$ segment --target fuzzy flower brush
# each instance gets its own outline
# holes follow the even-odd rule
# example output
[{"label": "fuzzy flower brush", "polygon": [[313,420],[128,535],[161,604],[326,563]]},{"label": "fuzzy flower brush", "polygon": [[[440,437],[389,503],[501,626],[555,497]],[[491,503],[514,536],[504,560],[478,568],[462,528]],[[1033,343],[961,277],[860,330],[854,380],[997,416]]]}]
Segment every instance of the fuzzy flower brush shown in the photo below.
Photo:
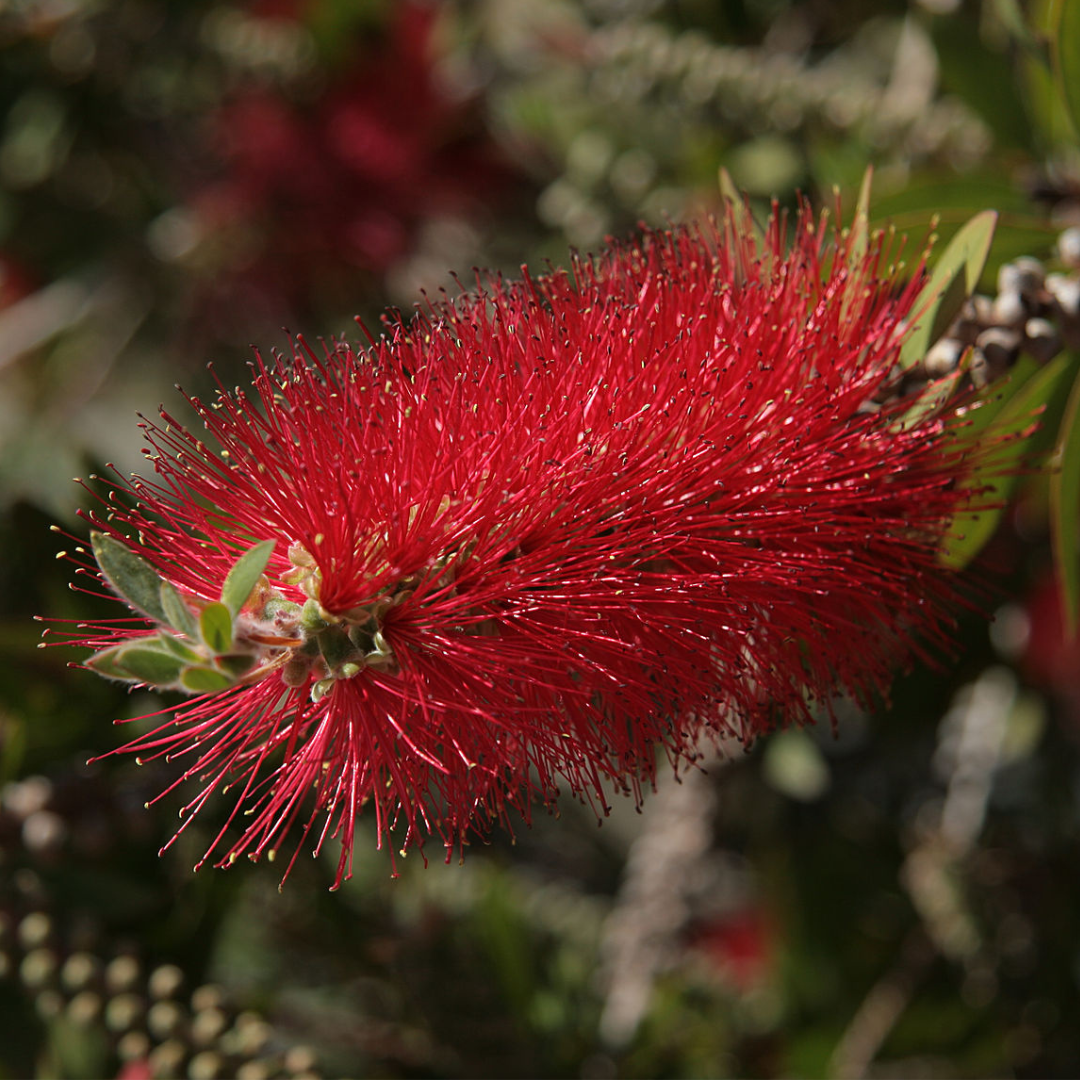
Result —
[{"label": "fuzzy flower brush", "polygon": [[940,414],[901,423],[901,405],[885,405],[918,281],[898,286],[879,240],[863,258],[803,213],[789,249],[778,218],[760,246],[730,226],[660,232],[543,278],[498,284],[432,308],[361,351],[343,345],[254,365],[254,393],[220,391],[212,404],[189,399],[209,435],[206,444],[168,414],[145,426],[156,480],[134,478],[92,518],[96,571],[139,617],[80,629],[77,642],[96,651],[85,666],[112,678],[195,694],[163,711],[160,726],[127,746],[145,758],[167,756],[196,788],[181,831],[215,791],[226,789],[236,808],[206,854],[220,863],[339,840],[338,883],[348,876],[356,815],[374,813],[380,840],[402,850],[436,835],[449,854],[474,832],[568,792],[604,811],[609,788],[640,794],[653,777],[658,744],[673,762],[692,758],[710,733],[749,741],[778,722],[803,722],[842,691],[864,701],[885,691],[897,662],[944,637],[950,591],[935,560],[953,514],[968,500],[963,453]]}]

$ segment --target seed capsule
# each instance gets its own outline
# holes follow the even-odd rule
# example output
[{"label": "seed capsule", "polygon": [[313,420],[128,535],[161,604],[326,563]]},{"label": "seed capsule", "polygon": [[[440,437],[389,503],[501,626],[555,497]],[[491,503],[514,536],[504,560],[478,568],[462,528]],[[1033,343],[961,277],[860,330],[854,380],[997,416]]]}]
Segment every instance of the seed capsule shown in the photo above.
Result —
[{"label": "seed capsule", "polygon": [[1043,364],[1047,363],[1061,351],[1062,345],[1062,337],[1052,322],[1043,318],[1034,318],[1027,321],[1024,328],[1024,349],[1037,361]]}]

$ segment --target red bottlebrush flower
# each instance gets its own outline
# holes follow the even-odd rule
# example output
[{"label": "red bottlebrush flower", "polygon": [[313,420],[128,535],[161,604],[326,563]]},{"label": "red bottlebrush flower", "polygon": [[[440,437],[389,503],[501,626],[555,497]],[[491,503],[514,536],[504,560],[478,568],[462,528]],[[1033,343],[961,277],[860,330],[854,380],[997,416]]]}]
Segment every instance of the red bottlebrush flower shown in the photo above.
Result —
[{"label": "red bottlebrush flower", "polygon": [[142,755],[168,756],[198,788],[189,815],[226,783],[237,807],[210,849],[222,864],[275,851],[294,826],[320,850],[329,836],[341,841],[338,883],[348,874],[355,817],[367,803],[383,840],[405,848],[436,834],[450,850],[492,822],[569,792],[604,811],[608,785],[639,796],[654,775],[657,744],[677,763],[712,732],[752,740],[779,720],[802,722],[840,691],[864,700],[886,690],[892,670],[927,641],[944,641],[949,590],[935,559],[952,515],[965,499],[962,452],[941,416],[900,423],[899,406],[868,406],[890,383],[917,283],[898,289],[879,242],[862,260],[804,213],[788,253],[782,224],[774,219],[761,249],[733,228],[661,232],[544,278],[497,284],[431,309],[360,352],[339,344],[318,357],[301,342],[293,357],[255,364],[254,396],[222,389],[212,405],[190,398],[215,450],[166,413],[145,427],[156,480],[135,479],[93,524],[101,572],[148,620],[133,638],[130,620],[81,634],[81,643],[102,651],[87,664],[106,675],[207,693],[165,711],[161,726],[128,746]]}]

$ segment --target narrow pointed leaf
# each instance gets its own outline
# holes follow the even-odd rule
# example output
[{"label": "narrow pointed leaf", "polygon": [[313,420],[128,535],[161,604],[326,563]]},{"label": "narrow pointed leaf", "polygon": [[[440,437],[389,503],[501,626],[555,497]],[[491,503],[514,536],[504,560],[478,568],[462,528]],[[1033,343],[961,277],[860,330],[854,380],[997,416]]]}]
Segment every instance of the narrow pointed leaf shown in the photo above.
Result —
[{"label": "narrow pointed leaf", "polygon": [[242,555],[233,565],[227,575],[222,589],[221,600],[235,617],[239,612],[251,594],[265,570],[275,545],[275,540],[267,540],[253,547]]},{"label": "narrow pointed leaf", "polygon": [[932,344],[941,338],[960,312],[966,300],[970,294],[967,288],[964,274],[958,271],[942,292],[929,332],[928,345]]},{"label": "narrow pointed leaf", "polygon": [[197,652],[182,641],[172,635],[161,631],[155,638],[171,653],[187,663],[198,662],[202,658]]},{"label": "narrow pointed leaf", "polygon": [[92,548],[100,570],[114,590],[134,608],[154,620],[163,623],[168,621],[162,606],[160,588],[162,578],[160,572],[147,561],[111,536],[95,531],[91,535]]},{"label": "narrow pointed leaf", "polygon": [[233,679],[219,671],[202,667],[189,667],[184,669],[180,676],[180,685],[185,689],[194,693],[216,693],[227,689],[236,684]]},{"label": "narrow pointed leaf", "polygon": [[125,671],[136,680],[154,686],[163,687],[174,685],[179,677],[183,664],[181,659],[165,649],[152,647],[156,639],[148,638],[145,645],[141,643],[122,646],[116,660],[116,666]]},{"label": "narrow pointed leaf", "polygon": [[851,228],[849,252],[849,265],[858,266],[865,257],[869,246],[869,212],[873,172],[873,166],[867,166],[861,184]]},{"label": "narrow pointed leaf", "polygon": [[210,651],[215,654],[222,654],[230,651],[233,639],[233,617],[228,607],[222,603],[214,602],[206,606],[200,614],[199,625],[200,637]]},{"label": "narrow pointed leaf", "polygon": [[114,646],[98,652],[84,662],[86,666],[103,677],[127,681],[137,681],[131,674],[119,666],[118,659],[121,650],[119,646]]},{"label": "narrow pointed leaf", "polygon": [[1043,368],[1027,354],[1022,354],[1012,369],[1002,378],[985,389],[977,407],[969,410],[953,422],[957,437],[972,444],[976,444],[984,433],[997,418],[1012,399],[1017,396],[1023,386]]},{"label": "narrow pointed leaf", "polygon": [[900,354],[900,363],[905,367],[911,367],[922,359],[931,345],[957,315],[965,299],[974,293],[988,256],[997,220],[997,212],[989,210],[977,214],[959,230],[935,264],[930,280],[916,301],[913,310],[914,325],[907,335]]},{"label": "narrow pointed leaf", "polygon": [[1025,460],[1053,444],[1064,407],[1061,390],[1069,385],[1076,373],[1078,357],[1067,353],[1061,355],[1026,381],[1016,394],[1012,396],[985,430],[984,441],[1001,443],[988,466],[972,478],[972,486],[992,488],[980,500],[1000,504],[995,508],[973,512],[963,511],[953,519],[948,542],[939,555],[939,563],[953,570],[963,569],[979,553],[994,533]]},{"label": "narrow pointed leaf", "polygon": [[1058,88],[1073,126],[1074,134],[1080,135],[1080,0],[1060,0],[1060,14],[1053,44],[1052,56]]},{"label": "narrow pointed leaf", "polygon": [[998,20],[1015,40],[1027,50],[1038,54],[1042,52],[1044,47],[1041,41],[1032,31],[1027,22],[1018,0],[992,0],[992,8]]},{"label": "narrow pointed leaf", "polygon": [[1080,622],[1080,375],[1073,384],[1062,423],[1057,455],[1058,468],[1050,474],[1050,492],[1051,532],[1057,575],[1062,594],[1062,610],[1066,634],[1069,639],[1075,638]]},{"label": "narrow pointed leaf", "polygon": [[198,621],[195,614],[183,599],[178,590],[169,581],[162,581],[160,587],[160,595],[161,605],[166,617],[165,622],[177,632],[193,640],[198,640]]},{"label": "narrow pointed leaf", "polygon": [[752,236],[759,246],[764,242],[765,232],[755,219],[743,193],[738,188],[725,167],[721,167],[719,171],[719,185],[722,197],[731,204],[732,212],[734,216],[735,223],[741,232]]}]

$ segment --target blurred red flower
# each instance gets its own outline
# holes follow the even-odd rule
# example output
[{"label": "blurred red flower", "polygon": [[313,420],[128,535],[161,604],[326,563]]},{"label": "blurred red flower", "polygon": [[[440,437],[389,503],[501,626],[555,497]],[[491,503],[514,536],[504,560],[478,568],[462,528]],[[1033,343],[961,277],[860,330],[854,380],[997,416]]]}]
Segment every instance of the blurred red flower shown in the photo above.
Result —
[{"label": "blurred red flower", "polygon": [[[944,643],[950,588],[935,559],[953,513],[966,498],[964,451],[941,416],[900,423],[900,407],[871,405],[889,386],[917,282],[898,288],[879,241],[863,259],[804,214],[789,252],[779,219],[760,248],[733,228],[661,232],[544,278],[494,284],[400,325],[362,352],[344,346],[256,365],[255,398],[222,389],[214,403],[190,401],[218,449],[207,446],[170,415],[146,427],[156,476],[109,497],[95,542],[107,580],[150,579],[150,592],[134,606],[171,628],[132,639],[132,620],[81,631],[82,644],[109,651],[90,666],[123,679],[215,691],[164,711],[162,724],[128,749],[177,761],[199,788],[188,814],[227,784],[237,807],[210,848],[222,862],[274,852],[296,822],[319,850],[330,835],[342,843],[337,881],[348,875],[356,814],[369,803],[382,841],[404,848],[437,834],[449,852],[489,824],[567,791],[604,812],[609,785],[638,797],[654,775],[657,743],[673,761],[696,757],[701,738],[720,733],[749,742],[779,720],[803,722],[842,691],[865,701],[886,690],[893,669],[927,642]],[[237,611],[231,632],[217,598],[227,577]],[[159,578],[171,583],[164,616],[155,595]],[[242,573],[229,567],[254,542]]]},{"label": "blurred red flower", "polygon": [[778,944],[778,930],[772,919],[758,907],[746,907],[722,916],[715,917],[696,926],[690,936],[689,947],[704,954],[714,965],[718,975],[740,993],[747,993],[767,982],[774,966]]},{"label": "blurred red flower", "polygon": [[351,288],[356,271],[380,276],[412,250],[420,223],[437,216],[473,216],[507,184],[512,172],[481,125],[473,103],[450,91],[439,75],[434,37],[439,5],[407,2],[395,6],[383,42],[365,42],[331,74],[328,86],[311,102],[292,100],[273,85],[248,85],[222,108],[214,123],[213,144],[222,164],[221,176],[198,191],[191,200],[205,233],[243,233],[226,251],[235,262],[232,272],[291,303],[344,277]]},{"label": "blurred red flower", "polygon": [[1022,667],[1026,676],[1033,682],[1054,692],[1072,719],[1080,720],[1080,636],[1072,637],[1066,632],[1060,584],[1055,577],[1047,577],[1036,585],[1026,601],[1027,638],[1022,659]]}]

